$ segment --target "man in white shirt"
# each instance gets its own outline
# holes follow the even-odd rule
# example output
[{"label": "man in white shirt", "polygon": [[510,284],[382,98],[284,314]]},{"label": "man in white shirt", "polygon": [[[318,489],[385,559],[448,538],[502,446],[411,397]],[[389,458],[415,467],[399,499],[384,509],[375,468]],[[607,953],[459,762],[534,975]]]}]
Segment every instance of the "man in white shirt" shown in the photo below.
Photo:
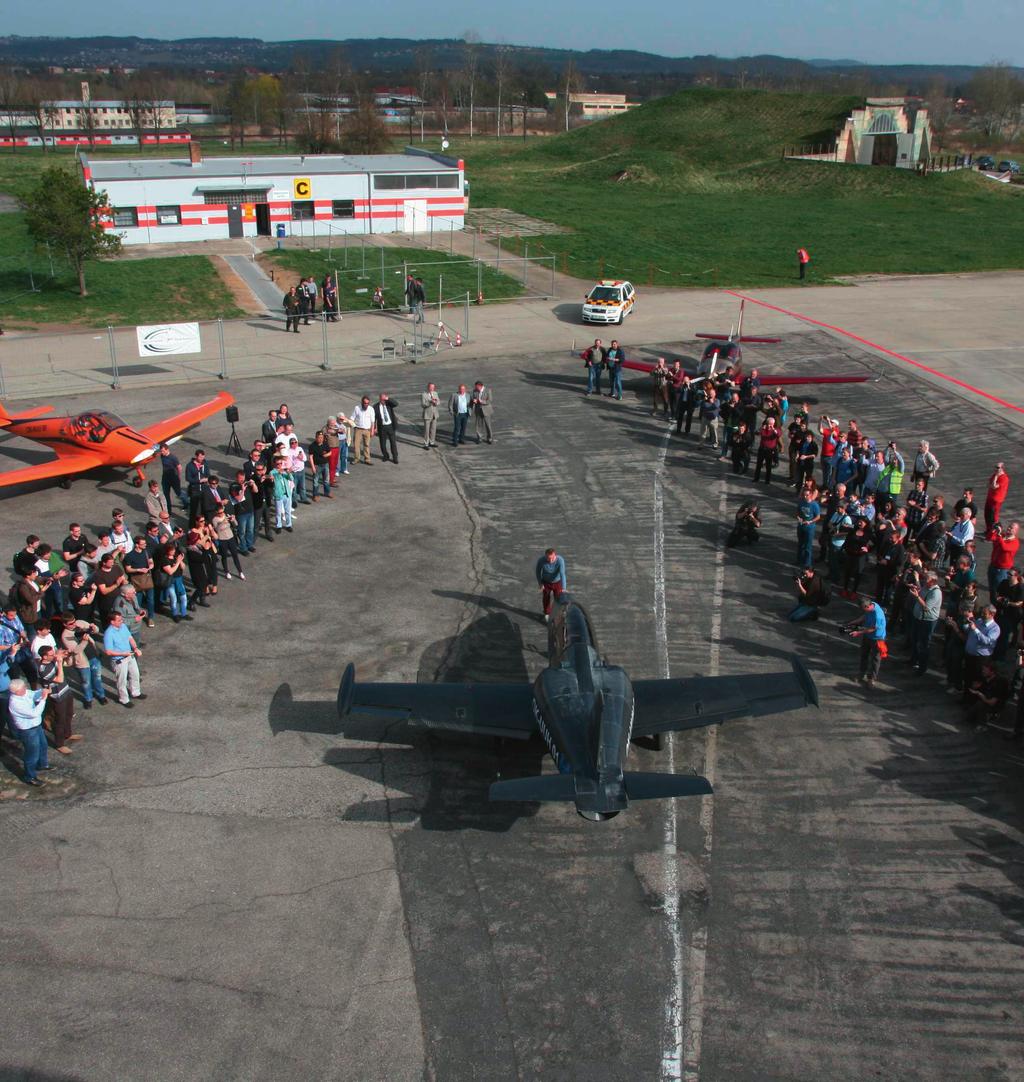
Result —
[{"label": "man in white shirt", "polygon": [[456,447],[461,443],[465,443],[465,435],[468,422],[471,398],[465,384],[460,384],[457,391],[449,397],[448,409],[453,419],[452,446]]},{"label": "man in white shirt", "polygon": [[963,553],[966,544],[975,538],[975,528],[969,506],[963,506],[960,511],[958,517],[951,530],[947,532],[950,562],[953,566]]},{"label": "man in white shirt", "polygon": [[115,508],[112,513],[113,520],[111,528],[111,542],[117,551],[116,558],[120,561],[134,546],[131,533],[124,520],[124,511],[119,508]]},{"label": "man in white shirt", "polygon": [[38,788],[45,783],[37,776],[37,771],[49,770],[46,736],[42,724],[42,717],[49,693],[47,689],[32,692],[24,679],[15,679],[10,682],[9,716],[12,727],[23,746],[23,759],[24,779],[27,784]]},{"label": "man in white shirt", "polygon": [[354,445],[353,449],[354,461],[371,464],[370,449],[370,441],[375,431],[376,423],[375,412],[371,405],[369,396],[363,396],[359,405],[353,410],[352,421],[354,428]]}]

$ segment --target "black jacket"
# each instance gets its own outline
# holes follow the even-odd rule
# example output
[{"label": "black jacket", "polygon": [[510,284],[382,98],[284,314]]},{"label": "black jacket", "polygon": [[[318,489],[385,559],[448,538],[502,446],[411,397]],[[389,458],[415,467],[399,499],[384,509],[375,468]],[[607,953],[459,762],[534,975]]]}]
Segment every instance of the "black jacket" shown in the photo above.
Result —
[{"label": "black jacket", "polygon": [[[386,404],[391,420],[392,425],[397,424],[398,402],[393,399],[389,399]],[[378,400],[373,406],[375,418],[375,424],[379,430],[383,426],[380,408],[381,404]]]}]

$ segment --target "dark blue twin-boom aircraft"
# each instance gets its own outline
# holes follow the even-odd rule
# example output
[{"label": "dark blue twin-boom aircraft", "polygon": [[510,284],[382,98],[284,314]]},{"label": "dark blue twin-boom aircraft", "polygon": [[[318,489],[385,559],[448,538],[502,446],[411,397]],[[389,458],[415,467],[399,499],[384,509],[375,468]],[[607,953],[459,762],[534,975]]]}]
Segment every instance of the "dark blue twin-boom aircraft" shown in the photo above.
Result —
[{"label": "dark blue twin-boom aircraft", "polygon": [[570,594],[562,593],[549,626],[549,663],[532,684],[356,683],[353,664],[347,666],[338,691],[338,712],[342,719],[351,713],[406,719],[432,729],[526,740],[539,731],[547,745],[558,774],[497,781],[490,786],[491,801],[562,801],[574,803],[579,814],[590,821],[605,821],[625,810],[631,800],[707,795],[713,791],[709,781],[702,776],[625,770],[630,739],[702,727],[745,716],[761,716],[818,705],[817,690],[803,661],[793,654],[790,671],[744,675],[631,681],[622,667],[612,665],[600,654],[589,616]]}]

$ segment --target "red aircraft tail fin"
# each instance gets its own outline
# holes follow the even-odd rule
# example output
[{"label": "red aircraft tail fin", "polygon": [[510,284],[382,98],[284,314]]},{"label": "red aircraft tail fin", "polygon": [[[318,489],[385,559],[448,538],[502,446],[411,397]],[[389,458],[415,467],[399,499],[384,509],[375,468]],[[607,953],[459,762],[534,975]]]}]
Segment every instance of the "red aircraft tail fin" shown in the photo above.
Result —
[{"label": "red aircraft tail fin", "polygon": [[53,411],[54,406],[42,406],[33,408],[24,412],[10,415],[0,402],[0,427],[7,427],[13,422],[28,420]]}]

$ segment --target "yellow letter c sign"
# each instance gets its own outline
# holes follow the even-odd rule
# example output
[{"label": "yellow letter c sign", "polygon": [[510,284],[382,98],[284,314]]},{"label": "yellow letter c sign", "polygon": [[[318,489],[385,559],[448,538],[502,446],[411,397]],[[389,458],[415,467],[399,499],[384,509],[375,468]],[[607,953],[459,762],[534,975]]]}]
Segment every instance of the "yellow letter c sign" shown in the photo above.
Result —
[{"label": "yellow letter c sign", "polygon": [[311,183],[309,177],[297,177],[293,179],[293,190],[294,198],[298,200],[305,200],[309,198],[311,194]]}]

